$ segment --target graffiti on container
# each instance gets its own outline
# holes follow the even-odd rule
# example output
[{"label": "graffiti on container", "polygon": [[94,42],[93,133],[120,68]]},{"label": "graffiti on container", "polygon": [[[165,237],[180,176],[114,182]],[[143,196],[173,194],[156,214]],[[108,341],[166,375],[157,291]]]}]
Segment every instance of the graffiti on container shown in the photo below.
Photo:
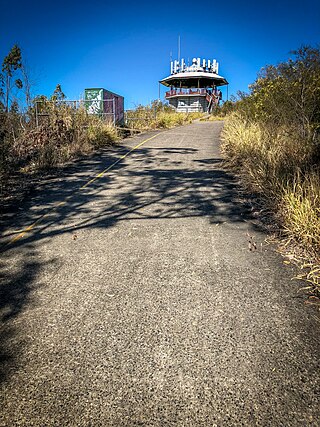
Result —
[{"label": "graffiti on container", "polygon": [[103,113],[103,89],[87,89],[85,92],[85,101],[86,109],[89,114],[99,114]]}]

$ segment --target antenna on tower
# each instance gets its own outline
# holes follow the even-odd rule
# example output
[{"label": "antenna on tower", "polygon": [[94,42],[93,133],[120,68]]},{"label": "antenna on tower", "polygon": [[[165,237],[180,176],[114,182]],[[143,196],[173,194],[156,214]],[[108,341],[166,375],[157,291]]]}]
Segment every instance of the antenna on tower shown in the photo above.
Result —
[{"label": "antenna on tower", "polygon": [[180,55],[181,45],[180,34],[178,37],[178,61],[180,64]]}]

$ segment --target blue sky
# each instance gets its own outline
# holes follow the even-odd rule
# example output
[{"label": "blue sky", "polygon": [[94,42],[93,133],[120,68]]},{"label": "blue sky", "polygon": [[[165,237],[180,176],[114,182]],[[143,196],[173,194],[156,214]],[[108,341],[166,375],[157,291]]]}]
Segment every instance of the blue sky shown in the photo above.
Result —
[{"label": "blue sky", "polygon": [[[149,1],[81,1],[75,2],[58,0],[50,2],[38,1],[15,1],[1,0],[0,53],[1,62],[13,44],[18,43],[21,47],[30,72],[31,78],[34,82],[33,93],[50,95],[58,82],[62,85],[63,90],[69,99],[78,99],[86,87],[103,87],[125,96],[125,108],[132,108],[140,103],[145,104],[158,97],[158,81],[168,75],[170,70],[170,52],[177,58],[177,39],[181,36],[181,56],[185,58],[200,57],[217,59],[220,64],[219,73],[229,80],[229,95],[248,88],[248,84],[253,82],[259,69],[265,65],[287,59],[290,51],[304,44],[317,45],[320,41],[320,2],[315,0],[296,1],[278,0],[259,1],[177,0],[157,2]],[[164,86],[160,92],[163,97],[165,90]]]}]

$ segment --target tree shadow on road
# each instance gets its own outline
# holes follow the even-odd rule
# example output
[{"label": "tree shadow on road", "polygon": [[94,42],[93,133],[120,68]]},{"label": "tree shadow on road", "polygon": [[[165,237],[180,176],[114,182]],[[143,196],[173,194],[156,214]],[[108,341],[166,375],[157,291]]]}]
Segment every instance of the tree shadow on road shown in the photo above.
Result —
[{"label": "tree shadow on road", "polygon": [[[20,229],[39,219],[44,214],[49,213],[31,233],[26,234],[24,238],[15,243],[16,246],[23,246],[27,243],[37,242],[42,239],[70,231],[70,223],[73,230],[88,228],[103,228],[114,226],[117,222],[132,219],[158,219],[197,217],[207,217],[210,223],[231,222],[242,222],[249,214],[248,205],[239,199],[239,187],[236,179],[224,169],[221,158],[190,159],[190,167],[186,168],[182,162],[170,158],[170,148],[141,148],[133,153],[130,158],[118,163],[109,173],[98,179],[85,189],[78,189],[87,178],[83,170],[100,171],[109,164],[102,158],[90,160],[74,169],[71,176],[64,179],[60,177],[47,183],[44,188],[32,196],[32,206],[16,219],[15,228]],[[195,155],[196,149],[181,149],[181,156]],[[7,232],[8,239],[16,234]],[[175,147],[174,153],[179,155],[179,149]],[[57,203],[65,201],[61,206],[55,207]],[[55,227],[56,223],[64,226]]]},{"label": "tree shadow on road", "polygon": [[31,245],[28,245],[28,249],[20,258],[19,262],[8,270],[6,267],[6,260],[4,256],[0,262],[0,355],[0,382],[4,381],[9,374],[14,362],[18,357],[24,346],[24,339],[23,335],[19,337],[19,343],[12,339],[16,335],[17,331],[16,319],[21,315],[27,306],[32,305],[33,299],[32,295],[37,286],[36,281],[41,265],[36,259],[36,254]]},{"label": "tree shadow on road", "polygon": [[[60,175],[48,180],[34,193],[21,214],[16,216],[14,222],[14,228],[20,230],[47,214],[32,231],[12,245],[2,246],[2,275],[0,283],[1,337],[1,361],[3,366],[2,377],[4,378],[23,347],[23,343],[17,347],[11,347],[12,337],[18,332],[13,322],[26,308],[35,303],[32,296],[37,284],[37,278],[43,266],[38,257],[41,241],[60,234],[89,229],[106,229],[124,221],[135,220],[141,221],[164,220],[168,221],[174,218],[207,218],[208,226],[222,222],[237,223],[242,222],[249,217],[249,210],[247,205],[239,200],[238,185],[236,179],[224,169],[220,158],[200,158],[197,148],[182,149],[167,147],[161,148],[155,147],[142,147],[114,166],[111,171],[98,179],[85,188],[79,189],[93,175],[103,170],[119,158],[119,153],[107,150],[100,155],[85,159]],[[15,252],[20,254],[20,266],[11,270],[6,267],[6,260]],[[7,238],[12,238],[17,234],[8,229]],[[57,203],[66,202],[57,207]]]}]

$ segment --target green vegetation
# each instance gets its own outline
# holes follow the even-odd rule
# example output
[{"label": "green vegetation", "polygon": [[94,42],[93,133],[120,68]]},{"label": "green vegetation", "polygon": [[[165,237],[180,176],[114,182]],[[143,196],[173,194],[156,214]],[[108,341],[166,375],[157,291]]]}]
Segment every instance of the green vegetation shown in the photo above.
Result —
[{"label": "green vegetation", "polygon": [[308,277],[313,288],[320,291],[320,248],[320,52],[318,48],[303,47],[293,53],[292,58],[275,66],[271,65],[264,68],[260,73],[256,81],[251,85],[249,94],[240,93],[239,98],[231,107],[232,112],[227,116],[223,132],[223,150],[228,160],[240,173],[250,189],[259,194],[268,208],[273,211],[288,243],[296,242],[310,259],[307,264],[310,269]]}]

